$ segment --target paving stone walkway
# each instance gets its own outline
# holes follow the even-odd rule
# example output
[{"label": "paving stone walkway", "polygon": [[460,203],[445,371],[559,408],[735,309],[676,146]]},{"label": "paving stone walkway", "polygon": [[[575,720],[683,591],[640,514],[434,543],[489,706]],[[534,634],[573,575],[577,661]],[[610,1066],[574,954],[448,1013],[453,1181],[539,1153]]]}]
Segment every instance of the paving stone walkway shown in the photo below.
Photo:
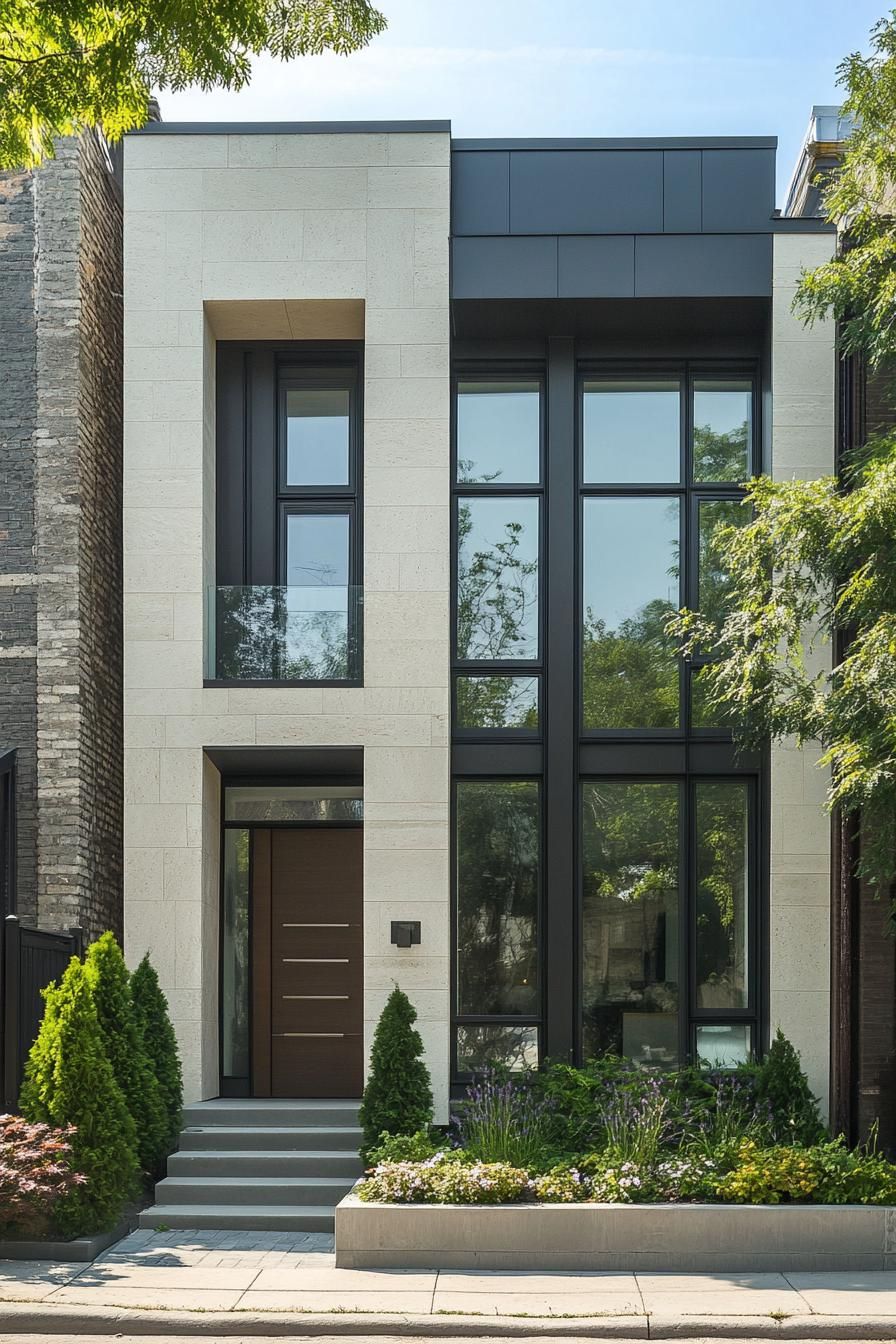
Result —
[{"label": "paving stone walkway", "polygon": [[323,1234],[156,1231],[135,1231],[88,1266],[0,1260],[0,1303],[40,1303],[48,1307],[127,1308],[220,1313],[390,1313],[407,1317],[470,1316],[544,1319],[596,1317],[667,1321],[676,1319],[698,1336],[701,1322],[717,1321],[810,1324],[835,1317],[855,1325],[858,1317],[891,1318],[896,1339],[896,1270],[866,1273],[730,1274],[531,1273],[335,1269],[331,1237]]}]

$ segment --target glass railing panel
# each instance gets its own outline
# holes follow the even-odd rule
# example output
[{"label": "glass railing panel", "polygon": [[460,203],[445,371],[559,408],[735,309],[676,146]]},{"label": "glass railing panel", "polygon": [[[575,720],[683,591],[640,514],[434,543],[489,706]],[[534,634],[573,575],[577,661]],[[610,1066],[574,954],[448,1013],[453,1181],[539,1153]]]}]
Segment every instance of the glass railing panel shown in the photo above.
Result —
[{"label": "glass railing panel", "polygon": [[255,585],[251,586],[219,586],[209,590],[207,609],[208,678],[214,680],[267,681],[351,682],[361,680],[362,588],[354,586],[303,586]]}]

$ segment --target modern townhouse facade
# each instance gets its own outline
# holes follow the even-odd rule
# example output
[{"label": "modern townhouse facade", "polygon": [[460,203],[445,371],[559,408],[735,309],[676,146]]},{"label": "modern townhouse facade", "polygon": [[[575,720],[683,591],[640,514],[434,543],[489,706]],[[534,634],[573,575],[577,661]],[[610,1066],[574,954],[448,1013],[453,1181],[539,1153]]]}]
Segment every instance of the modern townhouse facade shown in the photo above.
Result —
[{"label": "modern townhouse facade", "polygon": [[725,608],[725,563],[709,539],[716,520],[743,518],[741,482],[754,471],[811,478],[834,469],[836,372],[833,327],[802,328],[790,311],[799,271],[832,255],[835,233],[817,219],[775,213],[772,139],[452,140],[449,124],[154,125],[125,141],[125,937],[130,962],[149,950],[161,974],[183,1051],[188,1098],[357,1098],[373,1030],[393,981],[416,1003],[440,1121],[447,1120],[450,1092],[486,1060],[581,1059],[608,1047],[649,1063],[742,1060],[780,1026],[800,1051],[814,1089],[828,1100],[831,1056],[831,836],[817,754],[781,744],[754,758],[738,752],[700,698],[701,662],[685,665],[663,631],[668,613],[684,604]]}]

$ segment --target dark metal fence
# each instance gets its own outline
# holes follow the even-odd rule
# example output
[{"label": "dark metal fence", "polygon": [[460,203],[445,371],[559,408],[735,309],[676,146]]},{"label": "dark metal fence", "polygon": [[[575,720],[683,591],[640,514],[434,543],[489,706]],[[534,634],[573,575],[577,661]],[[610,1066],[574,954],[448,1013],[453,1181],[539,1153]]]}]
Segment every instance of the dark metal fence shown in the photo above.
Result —
[{"label": "dark metal fence", "polygon": [[80,956],[83,950],[83,929],[73,928],[67,934],[25,928],[14,914],[4,920],[0,933],[0,1111],[15,1110],[27,1056],[40,1026],[44,1008],[41,990],[61,976],[73,955]]}]

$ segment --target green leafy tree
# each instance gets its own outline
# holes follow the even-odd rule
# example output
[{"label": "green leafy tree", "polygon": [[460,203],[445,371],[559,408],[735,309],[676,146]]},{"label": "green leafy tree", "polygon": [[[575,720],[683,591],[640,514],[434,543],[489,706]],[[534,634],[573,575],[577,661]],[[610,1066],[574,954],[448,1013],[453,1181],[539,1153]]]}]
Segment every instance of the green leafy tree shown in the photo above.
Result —
[{"label": "green leafy tree", "polygon": [[162,1157],[166,1156],[175,1149],[181,1131],[183,1098],[182,1072],[175,1032],[170,1019],[167,1000],[160,986],[157,974],[147,953],[131,976],[131,993],[135,1022],[160,1091],[166,1121]]},{"label": "green leafy tree", "polygon": [[89,947],[85,962],[85,970],[92,989],[97,1016],[105,1047],[114,1074],[135,1124],[138,1154],[143,1171],[153,1176],[159,1174],[167,1155],[168,1121],[155,1071],[145,1049],[132,1004],[130,980],[121,950],[113,934],[108,931]]},{"label": "green leafy tree", "polygon": [[832,260],[803,275],[796,299],[796,310],[808,322],[833,316],[839,323],[838,338],[842,352],[865,355],[877,366],[896,355],[896,9],[873,28],[869,54],[852,53],[838,66],[838,83],[847,91],[841,112],[852,119],[853,127],[841,165],[827,178],[822,195],[826,216],[844,231],[844,243]]},{"label": "green leafy tree", "polygon": [[[720,624],[706,613],[683,612],[669,623],[687,655],[706,654],[713,660],[700,675],[701,697],[710,713],[723,716],[741,743],[752,746],[789,738],[800,745],[821,741],[823,765],[831,767],[828,806],[839,811],[845,837],[862,824],[860,872],[877,890],[892,892],[896,851],[896,433],[876,433],[843,463],[839,476],[810,481],[754,479],[746,492],[753,519],[738,529],[723,521],[713,540],[727,571],[727,614]],[[874,28],[869,55],[851,54],[838,69],[846,95],[843,110],[856,124],[841,163],[822,191],[826,214],[840,229],[840,244],[834,258],[802,276],[793,306],[805,322],[835,318],[841,354],[861,356],[884,380],[889,379],[896,343],[896,10]],[[831,644],[843,654],[831,668]]]},{"label": "green leafy tree", "polygon": [[39,3],[35,0],[3,0],[0,16],[0,169],[32,166],[52,153],[52,138],[97,126],[113,141],[145,122],[150,91],[181,90],[188,87],[240,89],[249,82],[253,57],[265,52],[285,61],[330,50],[345,55],[360,49],[386,27],[385,17],[367,0],[173,0],[131,0],[124,6],[107,5],[98,0],[67,0],[63,3]]},{"label": "green leafy tree", "polygon": [[54,1221],[64,1236],[76,1236],[111,1229],[120,1216],[124,1205],[138,1190],[138,1164],[134,1123],[108,1058],[86,968],[74,957],[59,983],[44,991],[46,1006],[39,1032],[29,1056],[18,1105],[27,1120],[60,1127],[72,1126],[70,1166],[87,1180],[64,1196],[54,1210]]},{"label": "green leafy tree", "polygon": [[429,1127],[433,1118],[433,1102],[429,1072],[422,1058],[423,1042],[414,1025],[418,1015],[407,996],[396,986],[391,993],[375,1030],[368,1077],[359,1114],[363,1135],[361,1154],[364,1159],[378,1144],[381,1134],[410,1136]]}]

